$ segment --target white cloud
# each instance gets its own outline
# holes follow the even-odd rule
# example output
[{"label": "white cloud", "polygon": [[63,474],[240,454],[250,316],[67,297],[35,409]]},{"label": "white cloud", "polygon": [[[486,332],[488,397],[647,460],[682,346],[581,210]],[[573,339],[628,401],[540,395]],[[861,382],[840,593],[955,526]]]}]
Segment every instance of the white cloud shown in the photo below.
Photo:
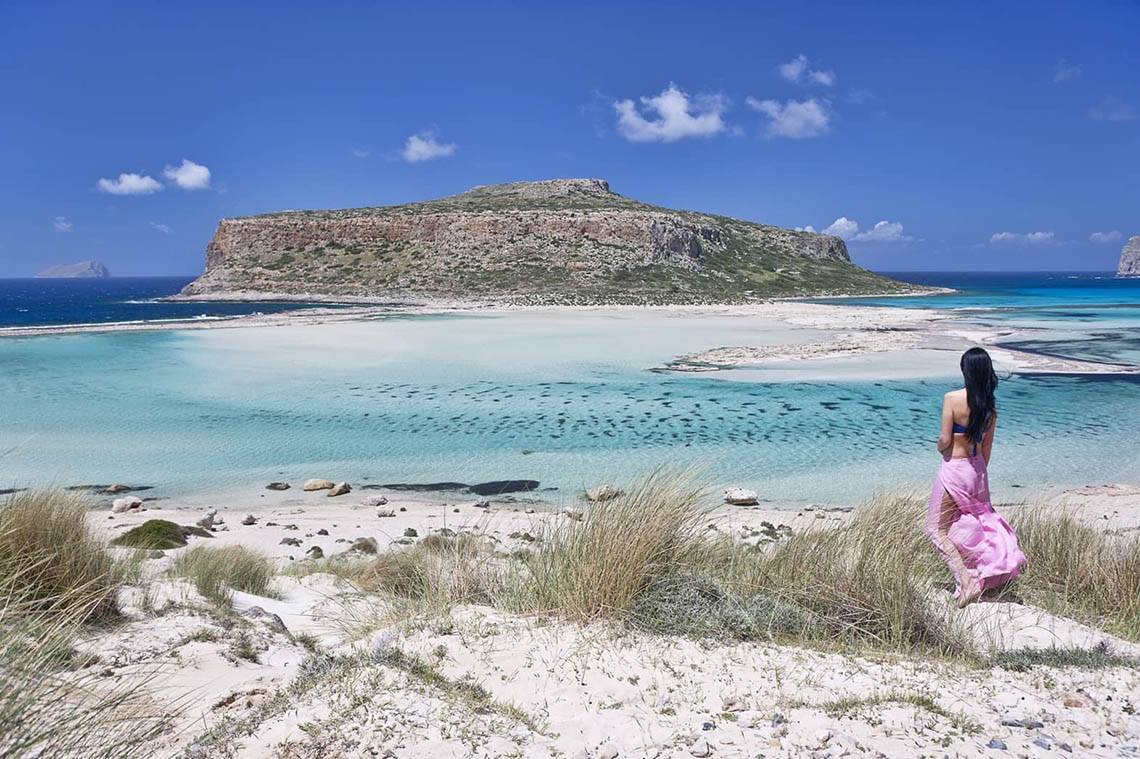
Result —
[{"label": "white cloud", "polygon": [[784,104],[774,100],[760,100],[749,96],[746,101],[750,107],[768,117],[765,133],[767,137],[806,138],[824,135],[829,129],[830,115],[826,103],[813,98],[803,101],[788,100]]},{"label": "white cloud", "polygon": [[1041,231],[1035,232],[1025,233],[1003,232],[993,233],[990,238],[990,244],[1011,244],[1034,245],[1046,245],[1056,242],[1054,233]]},{"label": "white cloud", "polygon": [[816,229],[810,224],[802,227],[794,227],[795,231],[799,231],[812,233],[816,233]]},{"label": "white cloud", "polygon": [[370,151],[365,149],[361,149],[357,148],[352,150],[352,154],[356,157],[361,159],[366,158],[370,156]]},{"label": "white cloud", "polygon": [[156,230],[164,234],[170,234],[173,230],[167,225],[163,224],[154,222],[149,222],[150,226]]},{"label": "white cloud", "polygon": [[1108,243],[1118,241],[1122,238],[1121,232],[1116,230],[1105,232],[1095,232],[1089,235],[1089,241],[1095,243]]},{"label": "white cloud", "polygon": [[822,234],[837,236],[845,240],[853,238],[858,232],[859,227],[857,222],[844,216],[840,216],[833,223],[823,230]]},{"label": "white cloud", "polygon": [[1061,59],[1056,66],[1053,79],[1054,83],[1061,83],[1075,80],[1080,78],[1082,73],[1082,67],[1078,64],[1070,64],[1066,59]]},{"label": "white cloud", "polygon": [[896,242],[908,242],[912,240],[911,236],[903,234],[903,227],[902,223],[883,220],[876,223],[872,228],[856,234],[853,239],[858,241],[887,243]]},{"label": "white cloud", "polygon": [[209,189],[211,173],[207,167],[184,158],[178,167],[167,165],[164,169],[163,175],[168,181],[185,190],[198,190]]},{"label": "white cloud", "polygon": [[408,138],[400,154],[407,163],[416,163],[454,155],[458,147],[456,143],[441,143],[437,141],[433,132],[429,130],[425,130]]},{"label": "white cloud", "polygon": [[618,117],[618,131],[627,139],[634,142],[662,142],[667,143],[690,137],[709,137],[723,132],[726,126],[722,116],[728,106],[727,99],[720,95],[700,95],[691,97],[672,83],[658,95],[640,97],[641,109],[630,98],[612,103]]},{"label": "white cloud", "polygon": [[72,230],[73,226],[72,222],[68,220],[65,216],[56,216],[53,220],[53,227],[60,232],[69,232]]},{"label": "white cloud", "polygon": [[1133,106],[1112,97],[1106,97],[1101,103],[1091,108],[1089,114],[1092,119],[1098,121],[1120,122],[1136,120],[1137,112]]},{"label": "white cloud", "polygon": [[800,54],[790,61],[777,67],[780,76],[787,81],[794,83],[813,83],[825,86],[833,86],[836,81],[836,76],[833,70],[811,69],[809,59],[804,55]]},{"label": "white cloud", "polygon": [[121,173],[116,180],[101,178],[97,182],[96,186],[99,191],[115,195],[139,195],[152,194],[163,189],[162,184],[150,176],[134,173]]}]

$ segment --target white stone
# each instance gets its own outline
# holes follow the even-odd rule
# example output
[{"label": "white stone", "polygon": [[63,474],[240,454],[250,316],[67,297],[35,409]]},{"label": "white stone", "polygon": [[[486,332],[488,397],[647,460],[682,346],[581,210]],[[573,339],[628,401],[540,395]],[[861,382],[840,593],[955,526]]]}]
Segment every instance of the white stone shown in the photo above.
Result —
[{"label": "white stone", "polygon": [[725,490],[724,495],[724,500],[727,504],[734,505],[755,505],[759,502],[758,494],[754,491],[748,489],[736,487]]},{"label": "white stone", "polygon": [[134,496],[125,497],[114,499],[112,503],[112,513],[122,513],[143,507],[143,502],[141,498]]}]

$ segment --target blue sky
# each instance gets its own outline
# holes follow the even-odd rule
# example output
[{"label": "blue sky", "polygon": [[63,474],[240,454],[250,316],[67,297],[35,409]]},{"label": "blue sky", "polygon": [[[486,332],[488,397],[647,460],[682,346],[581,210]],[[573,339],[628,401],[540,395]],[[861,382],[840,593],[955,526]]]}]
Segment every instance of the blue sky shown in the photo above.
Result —
[{"label": "blue sky", "polygon": [[5,1],[0,7],[0,276],[25,276],[51,264],[97,257],[119,275],[197,274],[218,218],[284,209],[378,205],[446,195],[482,183],[567,176],[604,177],[620,193],[665,206],[705,210],[778,225],[842,232],[857,262],[878,269],[1111,269],[1127,236],[1140,233],[1140,6],[1137,2],[956,4],[952,3],[585,3],[77,3]]}]

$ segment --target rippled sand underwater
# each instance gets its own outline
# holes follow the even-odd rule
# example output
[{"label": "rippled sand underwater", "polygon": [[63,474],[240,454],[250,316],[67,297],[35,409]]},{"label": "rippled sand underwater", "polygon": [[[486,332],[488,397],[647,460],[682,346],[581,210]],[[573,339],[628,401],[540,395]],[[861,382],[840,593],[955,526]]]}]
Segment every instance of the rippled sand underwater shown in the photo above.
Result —
[{"label": "rippled sand underwater", "polygon": [[[539,480],[550,497],[603,480],[622,481],[665,463],[697,467],[711,486],[745,484],[778,501],[849,503],[878,488],[925,487],[935,468],[934,441],[941,394],[955,385],[956,353],[920,373],[885,365],[882,379],[865,364],[827,381],[772,381],[779,373],[670,374],[647,371],[683,353],[718,346],[788,340],[780,325],[744,316],[595,311],[394,318],[354,323],[266,328],[73,335],[0,341],[0,389],[4,410],[0,443],[0,486],[123,481],[157,486],[163,495],[247,487],[274,479],[320,476],[359,482],[468,482],[523,478]],[[1137,460],[1140,383],[1120,378],[1012,377],[1000,389],[1002,415],[992,477],[1002,500],[1051,484],[1140,480]]]}]

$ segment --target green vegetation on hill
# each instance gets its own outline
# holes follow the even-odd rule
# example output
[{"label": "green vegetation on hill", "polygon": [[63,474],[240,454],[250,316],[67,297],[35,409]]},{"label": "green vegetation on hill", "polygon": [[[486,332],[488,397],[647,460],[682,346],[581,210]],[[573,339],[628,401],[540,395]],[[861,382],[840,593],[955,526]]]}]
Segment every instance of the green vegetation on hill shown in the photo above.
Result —
[{"label": "green vegetation on hill", "polygon": [[334,301],[337,296],[389,300],[443,299],[531,304],[616,304],[729,303],[788,296],[892,293],[914,288],[862,269],[851,262],[842,239],[709,214],[656,207],[613,193],[602,180],[551,180],[488,186],[441,199],[388,207],[284,212],[222,221],[208,251],[206,274],[186,288],[186,294],[219,296],[255,291]]}]

